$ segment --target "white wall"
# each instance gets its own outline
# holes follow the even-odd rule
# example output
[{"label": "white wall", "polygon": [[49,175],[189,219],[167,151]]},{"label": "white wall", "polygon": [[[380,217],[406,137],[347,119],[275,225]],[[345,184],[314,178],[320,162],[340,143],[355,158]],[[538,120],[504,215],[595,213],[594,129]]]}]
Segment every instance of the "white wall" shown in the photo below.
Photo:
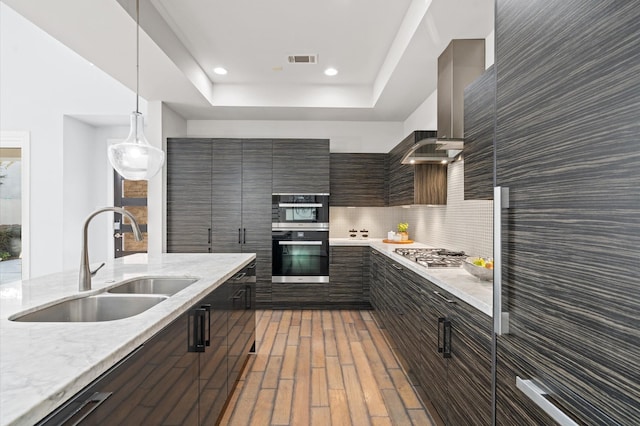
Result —
[{"label": "white wall", "polygon": [[[163,167],[162,172],[149,181],[148,194],[148,253],[154,253],[166,252],[166,167]],[[149,102],[149,121],[155,125],[149,126],[146,135],[151,144],[166,151],[166,139],[172,137],[187,137],[187,121],[162,102]]]},{"label": "white wall", "polygon": [[402,139],[403,126],[401,122],[339,121],[276,121],[218,120],[188,120],[187,133],[189,137],[252,138],[295,138],[330,139],[330,152],[357,153],[365,152],[378,153],[386,153]]},{"label": "white wall", "polygon": [[[63,220],[62,231],[63,270],[78,268],[80,260],[82,225],[89,214],[98,208],[113,205],[113,170],[109,164],[107,156],[107,140],[123,140],[130,130],[126,127],[109,126],[95,127],[71,117],[65,116],[63,130]],[[89,229],[89,249],[91,264],[102,262],[113,258],[112,224],[113,214],[103,213],[92,220]]]},{"label": "white wall", "polygon": [[[63,133],[65,115],[96,115],[113,116],[127,114],[133,109],[135,98],[131,91],[42,31],[5,5],[0,2],[0,125],[2,130],[24,130],[30,132],[31,148],[31,233],[31,277],[37,276],[62,270],[64,253],[61,249],[65,239],[64,228],[72,226],[63,219],[65,198],[89,199],[94,191],[103,191],[102,186],[86,192],[89,186],[83,188],[84,193],[65,195],[64,186],[65,155]],[[76,134],[82,133],[81,126],[70,124]],[[87,202],[93,208],[95,203]],[[67,162],[67,167],[74,167]]]}]

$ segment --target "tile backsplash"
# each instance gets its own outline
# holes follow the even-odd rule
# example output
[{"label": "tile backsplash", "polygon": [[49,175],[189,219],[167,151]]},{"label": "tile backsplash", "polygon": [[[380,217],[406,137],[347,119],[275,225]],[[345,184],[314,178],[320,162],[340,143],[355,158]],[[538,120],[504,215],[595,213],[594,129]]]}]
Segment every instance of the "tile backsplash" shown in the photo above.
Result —
[{"label": "tile backsplash", "polygon": [[464,185],[463,162],[456,162],[448,166],[448,202],[446,206],[413,205],[409,208],[397,207],[360,207],[356,208],[338,207],[330,207],[330,238],[348,237],[349,229],[367,229],[371,238],[385,238],[388,231],[395,230],[398,222],[408,222],[410,238],[429,245],[443,247],[454,250],[462,250],[471,255],[492,256],[493,230],[493,202],[484,200],[464,200]]}]

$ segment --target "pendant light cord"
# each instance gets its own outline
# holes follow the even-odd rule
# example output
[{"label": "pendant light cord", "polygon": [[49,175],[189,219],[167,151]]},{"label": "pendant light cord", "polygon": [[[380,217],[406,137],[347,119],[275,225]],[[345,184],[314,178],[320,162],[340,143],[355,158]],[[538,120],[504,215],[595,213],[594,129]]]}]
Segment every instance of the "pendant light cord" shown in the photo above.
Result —
[{"label": "pendant light cord", "polygon": [[136,113],[139,113],[139,30],[140,26],[139,21],[139,0],[136,0]]}]

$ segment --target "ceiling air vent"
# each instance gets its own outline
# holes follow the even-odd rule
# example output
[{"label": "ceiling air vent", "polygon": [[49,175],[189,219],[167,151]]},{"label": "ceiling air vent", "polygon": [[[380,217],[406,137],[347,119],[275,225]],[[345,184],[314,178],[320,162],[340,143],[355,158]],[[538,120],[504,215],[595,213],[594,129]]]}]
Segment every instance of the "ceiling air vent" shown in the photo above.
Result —
[{"label": "ceiling air vent", "polygon": [[317,63],[318,55],[313,54],[311,55],[289,55],[288,58],[288,63],[295,64],[301,63],[304,64],[315,64]]}]

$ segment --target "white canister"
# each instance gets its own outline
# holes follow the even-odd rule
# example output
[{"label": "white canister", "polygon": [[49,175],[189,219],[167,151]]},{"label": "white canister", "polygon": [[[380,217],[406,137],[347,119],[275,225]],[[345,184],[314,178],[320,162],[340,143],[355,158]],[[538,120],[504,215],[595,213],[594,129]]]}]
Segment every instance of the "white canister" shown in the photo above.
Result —
[{"label": "white canister", "polygon": [[395,234],[395,232],[393,231],[389,231],[387,235],[387,239],[391,241],[394,240]]}]

